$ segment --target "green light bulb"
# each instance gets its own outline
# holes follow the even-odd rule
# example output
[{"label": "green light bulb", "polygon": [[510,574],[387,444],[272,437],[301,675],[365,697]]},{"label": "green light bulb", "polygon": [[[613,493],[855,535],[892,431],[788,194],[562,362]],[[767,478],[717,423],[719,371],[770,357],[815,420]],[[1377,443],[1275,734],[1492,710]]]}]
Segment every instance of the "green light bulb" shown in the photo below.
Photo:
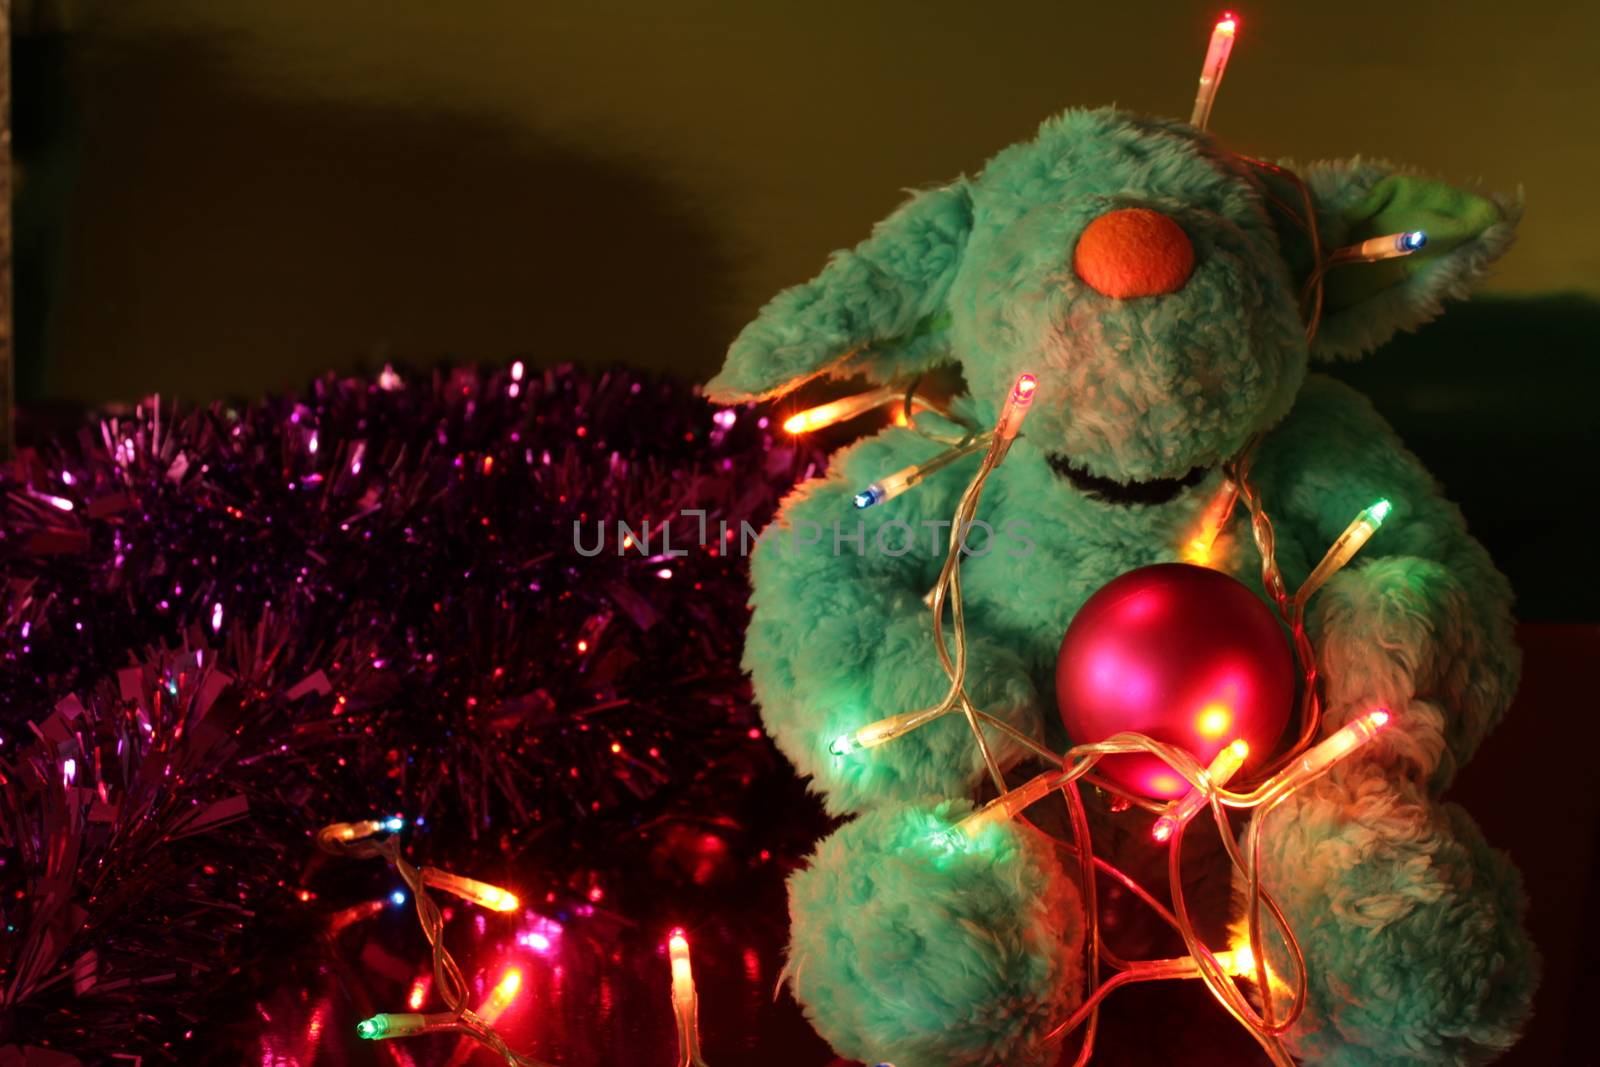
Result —
[{"label": "green light bulb", "polygon": [[385,1014],[379,1014],[357,1023],[356,1032],[359,1038],[370,1040],[375,1040],[381,1038],[389,1031],[389,1017]]},{"label": "green light bulb", "polygon": [[1381,524],[1392,510],[1392,503],[1386,499],[1381,499],[1367,509],[1369,517],[1375,525]]}]

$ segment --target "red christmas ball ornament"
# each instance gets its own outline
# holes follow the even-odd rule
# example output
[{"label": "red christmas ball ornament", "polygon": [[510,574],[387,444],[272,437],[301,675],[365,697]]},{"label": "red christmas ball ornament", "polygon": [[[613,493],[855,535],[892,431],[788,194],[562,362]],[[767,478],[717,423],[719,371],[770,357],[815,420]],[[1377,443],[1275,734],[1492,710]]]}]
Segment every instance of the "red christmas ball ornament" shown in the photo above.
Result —
[{"label": "red christmas ball ornament", "polygon": [[[1294,668],[1288,642],[1277,618],[1262,600],[1237,580],[1221,572],[1189,564],[1171,563],[1143,567],[1114,579],[1087,600],[1068,627],[1059,654],[1056,674],[1058,707],[1069,736],[1075,744],[1099,742],[1118,732],[1133,731],[1186,749],[1204,765],[1235,738],[1247,741],[1251,754],[1243,773],[1266,759],[1283,733],[1294,697]],[[1097,764],[1099,773],[1136,793],[1160,800],[1186,794],[1189,784],[1152,754],[1110,756]]]}]

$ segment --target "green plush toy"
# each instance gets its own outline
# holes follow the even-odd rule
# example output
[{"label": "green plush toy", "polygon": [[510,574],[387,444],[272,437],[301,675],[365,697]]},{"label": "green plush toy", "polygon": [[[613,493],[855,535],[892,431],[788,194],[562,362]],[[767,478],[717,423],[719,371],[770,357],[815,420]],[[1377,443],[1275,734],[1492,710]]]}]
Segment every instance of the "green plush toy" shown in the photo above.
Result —
[{"label": "green plush toy", "polygon": [[[1520,923],[1524,905],[1517,874],[1460,810],[1437,799],[1509,705],[1519,675],[1507,584],[1433,480],[1361,395],[1308,369],[1314,359],[1355,358],[1434,316],[1511,244],[1521,203],[1470,194],[1374,160],[1301,167],[1323,252],[1396,231],[1427,229],[1428,247],[1408,259],[1330,269],[1313,340],[1299,294],[1316,264],[1294,172],[1236,157],[1190,124],[1073,109],[994,157],[978,175],[916,194],[853,249],[836,253],[816,279],[781,292],[737,338],[708,393],[723,402],[773,398],[820,374],[896,382],[943,363],[959,366],[969,389],[952,414],[987,427],[1019,373],[1035,374],[1039,387],[1022,435],[988,483],[982,513],[996,544],[963,563],[970,693],[978,706],[1062,751],[1052,679],[1064,630],[1084,601],[1113,577],[1174,559],[1222,480],[1221,466],[1257,437],[1252,479],[1276,525],[1278,562],[1293,589],[1360,509],[1383,497],[1396,507],[1369,545],[1311,601],[1307,622],[1322,671],[1326,733],[1376,705],[1393,710],[1393,725],[1377,742],[1270,816],[1262,873],[1301,939],[1310,975],[1309,1007],[1287,1042],[1307,1063],[1450,1064],[1484,1061],[1511,1044],[1527,1014],[1538,965]],[[817,1027],[842,1056],[914,1067],[1035,1062],[1058,1054],[1039,1039],[1081,997],[1082,969],[1060,961],[1061,944],[1081,937],[1082,913],[1052,918],[1058,938],[1002,917],[1039,893],[1059,912],[1082,907],[1018,825],[991,870],[940,878],[941,856],[906,846],[903,831],[951,800],[975,797],[984,768],[959,714],[880,747],[836,756],[832,740],[884,716],[938,702],[948,683],[933,650],[925,601],[945,555],[940,529],[979,461],[969,456],[888,503],[859,512],[851,498],[881,475],[931,458],[941,447],[907,428],[889,428],[838,453],[828,474],[795,491],[752,559],[753,609],[745,657],[770,735],[836,814],[856,814],[791,882],[791,986]],[[1261,592],[1260,562],[1242,514],[1219,539],[1214,565]],[[1024,753],[999,739],[995,755],[1009,767]]]}]

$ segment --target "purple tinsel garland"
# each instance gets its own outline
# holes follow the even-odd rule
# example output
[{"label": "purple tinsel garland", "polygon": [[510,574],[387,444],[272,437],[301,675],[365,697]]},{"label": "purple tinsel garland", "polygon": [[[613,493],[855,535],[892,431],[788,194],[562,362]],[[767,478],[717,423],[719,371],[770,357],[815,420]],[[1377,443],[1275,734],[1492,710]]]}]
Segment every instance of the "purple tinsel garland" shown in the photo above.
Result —
[{"label": "purple tinsel garland", "polygon": [[245,951],[298,921],[286,907],[314,872],[306,834],[321,823],[397,811],[433,830],[410,847],[435,863],[471,855],[474,874],[490,878],[532,852],[602,827],[646,827],[697,797],[727,796],[761,775],[787,773],[762,737],[738,666],[747,591],[740,522],[760,529],[791,484],[822,465],[820,449],[779,438],[751,408],[714,409],[687,386],[622,372],[530,371],[507,369],[317,382],[307,396],[175,413],[154,403],[22,456],[0,476],[0,1044],[49,1046],[93,1062],[118,1053],[174,1060]]}]

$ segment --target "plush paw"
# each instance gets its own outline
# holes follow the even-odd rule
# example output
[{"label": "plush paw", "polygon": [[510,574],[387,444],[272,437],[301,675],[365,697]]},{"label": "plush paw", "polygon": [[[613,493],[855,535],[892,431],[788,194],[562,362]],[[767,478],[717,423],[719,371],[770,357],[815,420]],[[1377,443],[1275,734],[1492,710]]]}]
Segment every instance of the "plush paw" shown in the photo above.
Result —
[{"label": "plush paw", "polygon": [[1436,793],[1443,789],[1503,714],[1518,681],[1519,657],[1509,638],[1509,618],[1495,620],[1493,627],[1479,617],[1472,591],[1444,564],[1412,556],[1382,558],[1337,575],[1315,599],[1311,622],[1327,699],[1326,733],[1374,707],[1388,707],[1396,717],[1381,750],[1408,761],[1411,775],[1427,780]]},{"label": "plush paw", "polygon": [[843,1058],[872,1063],[888,1060],[902,1067],[985,1067],[999,1062],[1018,1067],[1054,1061],[1039,1040],[1081,1001],[1084,918],[1076,889],[1049,841],[1021,822],[988,827],[974,840],[950,840],[949,828],[971,809],[964,801],[929,807],[886,807],[867,813],[821,842],[808,866],[789,878],[791,941],[787,972],[789,985],[817,1030]]},{"label": "plush paw", "polygon": [[[1403,1064],[1453,1065],[1486,1062],[1513,1044],[1529,1014],[1539,968],[1537,954],[1522,925],[1526,902],[1517,871],[1504,854],[1489,847],[1468,814],[1455,804],[1434,804],[1420,785],[1387,778],[1380,764],[1366,760],[1336,770],[1295,795],[1269,816],[1261,854],[1263,883],[1282,907],[1303,951],[1309,975],[1307,1010],[1289,1036],[1290,1049],[1307,1063],[1355,1067]],[[1269,954],[1276,974],[1289,973],[1281,942]]]}]

